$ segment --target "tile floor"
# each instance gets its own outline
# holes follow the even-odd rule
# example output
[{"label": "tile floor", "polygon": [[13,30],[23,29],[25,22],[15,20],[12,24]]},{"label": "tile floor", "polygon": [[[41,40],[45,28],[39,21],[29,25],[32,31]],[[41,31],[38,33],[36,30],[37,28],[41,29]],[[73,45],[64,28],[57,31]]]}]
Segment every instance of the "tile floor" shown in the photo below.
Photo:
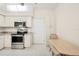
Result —
[{"label": "tile floor", "polygon": [[52,55],[50,51],[49,52],[49,48],[45,45],[32,45],[32,47],[23,49],[14,49],[6,48],[0,51],[0,56],[51,56]]}]

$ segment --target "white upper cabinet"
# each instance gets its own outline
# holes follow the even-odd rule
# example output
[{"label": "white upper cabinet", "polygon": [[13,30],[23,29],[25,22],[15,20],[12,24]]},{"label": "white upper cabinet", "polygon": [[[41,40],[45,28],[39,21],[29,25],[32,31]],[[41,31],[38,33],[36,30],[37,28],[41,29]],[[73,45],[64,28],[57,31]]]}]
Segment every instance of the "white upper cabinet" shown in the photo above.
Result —
[{"label": "white upper cabinet", "polygon": [[32,17],[28,17],[30,18],[27,18],[27,22],[26,23],[27,27],[32,27]]},{"label": "white upper cabinet", "polygon": [[5,17],[5,27],[14,27],[14,18],[9,17]]},{"label": "white upper cabinet", "polygon": [[4,26],[4,16],[2,15],[0,15],[0,27]]}]

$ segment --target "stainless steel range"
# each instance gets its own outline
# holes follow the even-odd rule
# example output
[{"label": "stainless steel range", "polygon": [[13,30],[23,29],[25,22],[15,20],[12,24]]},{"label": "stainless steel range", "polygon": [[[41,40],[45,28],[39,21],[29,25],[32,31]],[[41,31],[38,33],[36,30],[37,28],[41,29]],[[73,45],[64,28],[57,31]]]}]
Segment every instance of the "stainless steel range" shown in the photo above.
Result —
[{"label": "stainless steel range", "polygon": [[12,34],[12,48],[24,48],[24,39],[22,34]]}]

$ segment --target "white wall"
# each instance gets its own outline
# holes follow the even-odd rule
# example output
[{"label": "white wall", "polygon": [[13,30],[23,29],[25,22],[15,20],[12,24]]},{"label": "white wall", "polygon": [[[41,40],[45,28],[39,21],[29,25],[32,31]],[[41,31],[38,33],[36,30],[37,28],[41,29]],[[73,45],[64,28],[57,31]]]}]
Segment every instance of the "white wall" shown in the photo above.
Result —
[{"label": "white wall", "polygon": [[56,9],[56,23],[57,27],[56,28],[58,36],[76,45],[79,46],[79,4],[75,3],[77,4],[71,3],[73,4],[69,4],[65,3],[66,4],[59,4],[57,8]]}]

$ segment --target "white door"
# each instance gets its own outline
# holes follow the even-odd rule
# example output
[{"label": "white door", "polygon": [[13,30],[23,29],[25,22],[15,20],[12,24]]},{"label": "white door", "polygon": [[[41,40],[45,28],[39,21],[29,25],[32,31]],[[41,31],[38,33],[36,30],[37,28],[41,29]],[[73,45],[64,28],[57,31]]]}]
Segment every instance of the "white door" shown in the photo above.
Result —
[{"label": "white door", "polygon": [[1,50],[4,46],[4,36],[2,35],[0,35],[0,48]]},{"label": "white door", "polygon": [[40,43],[45,44],[46,42],[46,29],[44,20],[46,19],[40,18],[36,18],[35,20],[34,18],[33,25],[33,39],[34,43]]}]

